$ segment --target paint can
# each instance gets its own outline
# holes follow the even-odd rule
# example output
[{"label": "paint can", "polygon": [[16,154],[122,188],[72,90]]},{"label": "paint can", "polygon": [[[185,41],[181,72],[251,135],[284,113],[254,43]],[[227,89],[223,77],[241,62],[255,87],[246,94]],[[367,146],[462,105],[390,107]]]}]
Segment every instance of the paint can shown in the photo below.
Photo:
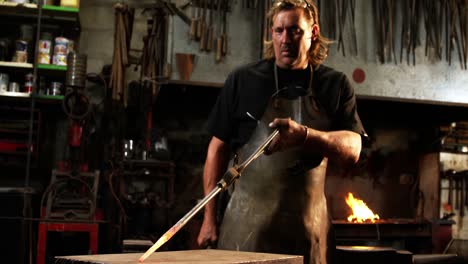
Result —
[{"label": "paint can", "polygon": [[53,60],[53,64],[58,65],[66,66],[67,64],[67,60],[68,48],[69,40],[63,37],[56,37],[55,39],[54,52]]},{"label": "paint can", "polygon": [[81,54],[74,52],[69,52],[67,60],[68,67],[66,75],[66,87],[85,87],[86,81],[87,58],[86,54]]},{"label": "paint can", "polygon": [[17,40],[15,44],[16,48],[15,54],[14,57],[14,62],[26,63],[27,61],[28,56],[27,55],[28,46],[28,42],[20,39],[21,40]]},{"label": "paint can", "polygon": [[52,82],[47,94],[50,95],[59,95],[61,94],[62,84],[63,83],[57,82]]},{"label": "paint can", "polygon": [[24,92],[28,93],[32,93],[33,89],[33,81],[34,77],[32,73],[28,73],[25,77]]},{"label": "paint can", "polygon": [[69,7],[78,8],[80,3],[80,1],[78,0],[60,0],[60,5],[65,7]]},{"label": "paint can", "polygon": [[9,0],[9,2],[11,2],[19,4],[23,4],[29,2],[25,0]]},{"label": "paint can", "polygon": [[39,42],[39,46],[38,63],[43,64],[50,64],[50,57],[51,45],[51,41],[47,40],[40,40]]},{"label": "paint can", "polygon": [[41,34],[41,38],[38,43],[38,63],[43,64],[50,64],[51,60],[52,42],[52,36],[49,32],[44,32]]},{"label": "paint can", "polygon": [[9,75],[5,73],[0,73],[0,93],[7,92],[8,90],[9,79]]},{"label": "paint can", "polygon": [[68,53],[67,54],[71,52],[74,52],[75,50],[75,44],[73,40],[69,40],[68,45],[68,50],[67,48]]},{"label": "paint can", "polygon": [[23,51],[27,52],[28,44],[28,42],[24,40],[20,39],[19,39],[17,40],[16,41],[16,51]]},{"label": "paint can", "polygon": [[9,85],[8,91],[11,92],[20,92],[20,86],[18,82],[10,82]]},{"label": "paint can", "polygon": [[67,38],[61,37],[57,37],[55,38],[54,55],[67,55],[68,51],[68,45],[69,41]]}]

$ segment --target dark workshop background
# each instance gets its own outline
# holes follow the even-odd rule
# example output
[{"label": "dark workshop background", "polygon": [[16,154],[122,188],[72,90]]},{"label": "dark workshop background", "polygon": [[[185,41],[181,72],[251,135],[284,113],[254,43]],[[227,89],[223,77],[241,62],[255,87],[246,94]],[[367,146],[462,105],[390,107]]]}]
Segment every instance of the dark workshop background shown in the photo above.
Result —
[{"label": "dark workshop background", "polygon": [[[355,88],[360,116],[370,138],[363,148],[361,160],[353,169],[345,171],[331,163],[326,182],[326,193],[339,244],[385,245],[420,253],[442,253],[451,239],[462,241],[468,240],[468,220],[465,216],[467,203],[468,169],[468,73],[466,66],[468,43],[468,15],[466,3],[448,8],[439,1],[340,1],[320,1],[322,34],[334,40],[325,64],[345,73]],[[174,0],[170,1],[124,1],[129,8],[133,8],[131,36],[127,45],[129,65],[121,70],[121,95],[114,96],[117,86],[108,83],[116,68],[115,53],[123,47],[114,40],[117,14],[114,0],[81,0],[77,33],[61,32],[72,36],[79,52],[87,55],[88,81],[84,89],[93,106],[92,113],[83,125],[83,139],[79,152],[81,171],[98,172],[99,180],[93,216],[85,220],[99,225],[98,253],[132,252],[144,250],[195,205],[203,197],[202,172],[209,136],[205,129],[207,118],[228,73],[240,65],[259,59],[262,53],[262,42],[265,38],[263,20],[265,2],[243,0],[227,1],[228,5],[211,9],[206,7],[219,1],[191,1]],[[1,109],[0,120],[10,120],[10,106],[15,104],[15,117],[26,121],[33,112],[36,149],[30,163],[24,158],[0,151],[2,215],[3,244],[23,238],[12,246],[12,260],[21,255],[21,263],[36,262],[39,223],[45,221],[44,213],[51,191],[53,171],[67,171],[72,153],[69,146],[70,118],[65,115],[60,101],[37,100],[33,105],[29,100],[0,95]],[[89,249],[88,236],[79,232],[47,232],[47,261],[55,255],[87,254]],[[205,16],[208,25],[211,14],[215,35],[224,31],[227,45],[224,54],[217,58],[216,44],[209,51],[200,49],[201,40],[191,37],[190,18]],[[381,230],[371,225],[353,225],[345,223],[350,211],[344,200],[349,191],[362,200],[382,219]],[[195,242],[201,219],[200,213],[161,250],[179,250],[196,248]],[[156,54],[147,61],[141,59],[149,47]],[[61,215],[65,223],[74,222],[78,215]],[[188,17],[186,22],[174,10],[174,6]],[[141,71],[146,68],[155,66],[156,72]],[[0,141],[6,132],[0,128]],[[409,2],[417,3],[415,7],[407,6]],[[156,34],[147,34],[156,27]],[[224,10],[226,25],[223,31]],[[36,26],[36,20],[27,20]]]}]

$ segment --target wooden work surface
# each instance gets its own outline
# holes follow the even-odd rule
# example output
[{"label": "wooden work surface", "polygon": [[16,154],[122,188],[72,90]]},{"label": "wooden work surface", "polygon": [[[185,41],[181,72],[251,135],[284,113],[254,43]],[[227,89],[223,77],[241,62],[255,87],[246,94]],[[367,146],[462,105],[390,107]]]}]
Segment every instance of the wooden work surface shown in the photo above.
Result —
[{"label": "wooden work surface", "polygon": [[[209,249],[205,249],[203,250],[171,251],[157,252],[154,253],[146,259],[143,263],[151,264],[170,263],[184,264],[205,263],[239,263],[237,264],[247,263],[251,264],[258,263],[267,264],[271,263],[292,264],[303,264],[303,256],[275,254],[220,250]],[[138,263],[138,260],[144,253],[128,253],[126,254],[109,254],[93,255],[56,257],[56,263],[75,263],[73,264],[81,263],[118,264],[123,264]]]}]

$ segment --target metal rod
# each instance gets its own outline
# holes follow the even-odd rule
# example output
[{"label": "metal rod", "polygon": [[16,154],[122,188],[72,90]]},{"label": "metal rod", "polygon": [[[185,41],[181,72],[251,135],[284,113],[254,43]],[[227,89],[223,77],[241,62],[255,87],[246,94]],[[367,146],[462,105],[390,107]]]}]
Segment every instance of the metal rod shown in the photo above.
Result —
[{"label": "metal rod", "polygon": [[192,209],[182,218],[173,226],[162,236],[158,240],[158,241],[139,258],[139,262],[142,262],[150,255],[169,240],[194,216],[213,198],[220,192],[220,191],[224,189],[217,185],[208,195],[204,198]]},{"label": "metal rod", "polygon": [[257,150],[242,163],[240,164],[238,168],[238,172],[240,173],[255,159],[262,154],[263,154],[265,149],[278,134],[280,130],[276,129],[270,135],[262,144],[262,145],[257,148]]},{"label": "metal rod", "polygon": [[231,167],[225,174],[223,178],[218,182],[216,187],[207,195],[193,208],[183,217],[174,225],[162,236],[154,243],[152,247],[147,250],[139,259],[139,262],[142,262],[155,251],[168,241],[194,216],[212,199],[221,191],[227,188],[235,179],[239,177],[242,171],[255,159],[260,156],[276,136],[280,132],[276,128],[268,137],[243,163],[238,166]]}]

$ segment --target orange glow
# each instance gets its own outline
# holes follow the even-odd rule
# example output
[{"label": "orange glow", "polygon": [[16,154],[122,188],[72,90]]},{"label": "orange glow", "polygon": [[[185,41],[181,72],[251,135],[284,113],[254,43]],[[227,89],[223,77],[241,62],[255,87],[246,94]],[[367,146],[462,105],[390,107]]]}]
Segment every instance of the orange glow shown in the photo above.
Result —
[{"label": "orange glow", "polygon": [[364,201],[356,198],[354,196],[352,193],[348,193],[348,197],[345,199],[347,204],[352,210],[352,214],[347,218],[348,222],[361,223],[363,223],[367,221],[371,221],[373,224],[376,220],[380,219],[378,215],[373,213],[372,210],[369,209]]}]

